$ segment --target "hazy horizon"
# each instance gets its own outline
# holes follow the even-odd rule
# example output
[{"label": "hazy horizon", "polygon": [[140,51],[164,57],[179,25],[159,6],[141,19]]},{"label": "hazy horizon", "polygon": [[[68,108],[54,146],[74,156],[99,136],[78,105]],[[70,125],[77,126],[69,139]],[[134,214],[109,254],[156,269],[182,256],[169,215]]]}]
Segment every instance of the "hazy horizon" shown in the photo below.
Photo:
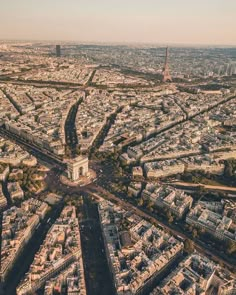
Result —
[{"label": "hazy horizon", "polygon": [[210,46],[236,46],[236,1],[211,0],[205,1],[201,0],[192,2],[185,0],[170,0],[164,1],[146,0],[145,2],[132,0],[127,1],[123,0],[100,0],[99,2],[94,0],[51,0],[49,1],[43,0],[39,3],[34,0],[30,2],[26,0],[11,0],[5,1],[1,0],[0,23],[0,40],[31,41],[56,41],[88,43],[127,44],[156,44]]}]

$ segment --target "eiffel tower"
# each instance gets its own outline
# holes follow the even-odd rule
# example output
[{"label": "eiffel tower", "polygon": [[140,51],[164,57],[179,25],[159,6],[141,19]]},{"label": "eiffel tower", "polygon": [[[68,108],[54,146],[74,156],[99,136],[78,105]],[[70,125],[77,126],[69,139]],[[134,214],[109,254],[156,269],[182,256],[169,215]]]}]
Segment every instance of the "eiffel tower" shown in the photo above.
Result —
[{"label": "eiffel tower", "polygon": [[168,48],[167,46],[166,51],[165,62],[162,73],[162,82],[172,82],[172,80],[169,70],[168,59],[169,55]]}]

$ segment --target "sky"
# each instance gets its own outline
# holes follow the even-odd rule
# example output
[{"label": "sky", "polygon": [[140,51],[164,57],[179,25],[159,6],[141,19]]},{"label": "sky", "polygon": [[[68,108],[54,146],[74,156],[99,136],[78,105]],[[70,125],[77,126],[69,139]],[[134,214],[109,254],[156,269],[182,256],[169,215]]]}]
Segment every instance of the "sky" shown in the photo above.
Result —
[{"label": "sky", "polygon": [[58,40],[83,42],[134,43],[181,44],[224,45],[236,45],[236,0],[123,0],[0,0],[0,39],[27,40]]}]

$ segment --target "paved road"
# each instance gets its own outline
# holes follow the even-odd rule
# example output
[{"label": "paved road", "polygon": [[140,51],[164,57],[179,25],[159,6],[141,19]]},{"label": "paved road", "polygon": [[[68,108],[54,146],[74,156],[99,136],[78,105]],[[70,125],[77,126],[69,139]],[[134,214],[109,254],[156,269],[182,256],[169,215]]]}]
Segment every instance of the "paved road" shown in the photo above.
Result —
[{"label": "paved road", "polygon": [[29,142],[28,142],[21,137],[10,132],[4,128],[0,126],[0,135],[5,138],[9,139],[21,146],[30,153],[36,157],[48,163],[53,165],[53,166],[63,170],[66,168],[66,164],[63,162],[64,161],[52,153],[46,150],[44,150],[33,144]]},{"label": "paved road", "polygon": [[[135,213],[140,216],[144,218],[150,222],[155,225],[160,226],[168,232],[173,235],[178,236],[185,240],[189,238],[190,237],[182,232],[181,232],[174,228],[174,225],[170,225],[161,221],[155,217],[152,213],[147,213],[146,210],[141,209],[136,207],[125,200],[122,200],[104,189],[99,186],[93,185],[89,185],[91,186],[85,187],[86,191],[92,195],[97,198],[102,197],[112,201],[119,205],[125,209]],[[224,264],[230,269],[232,270],[236,270],[236,269],[235,265],[226,261],[218,256],[217,254],[213,253],[213,249],[207,249],[205,244],[203,247],[202,243],[198,242],[199,241],[194,241],[195,246],[196,250],[197,250],[201,253],[211,257],[214,260],[219,263]]]},{"label": "paved road", "polygon": [[[10,271],[4,286],[3,293],[5,295],[16,295],[16,288],[26,272],[27,272],[34,259],[36,252],[38,251],[46,236],[50,227],[56,220],[60,215],[63,208],[63,203],[60,203],[53,208],[45,217],[43,221],[41,221],[39,226],[33,234],[33,235],[29,241],[25,246],[20,254],[17,258],[12,269]],[[50,223],[46,223],[49,217],[51,219]],[[0,294],[1,295],[1,291]]]},{"label": "paved road", "polygon": [[[187,233],[183,233],[183,231],[178,230],[174,224],[171,225],[161,220],[155,215],[142,208],[138,208],[132,204],[128,202],[128,199],[121,199],[95,183],[92,183],[86,186],[82,187],[68,187],[60,183],[59,172],[55,173],[52,169],[49,174],[46,180],[50,188],[55,190],[56,189],[60,192],[68,195],[79,194],[84,192],[89,194],[93,196],[99,200],[101,197],[105,199],[109,200],[119,205],[125,209],[138,215],[144,218],[153,224],[161,227],[171,234],[178,236],[185,240],[191,238]],[[210,256],[214,260],[219,263],[223,263],[231,269],[235,269],[234,265],[228,261],[226,261],[219,256],[215,253],[213,253],[213,250],[209,248],[204,244],[199,241],[194,241],[195,246],[198,251],[204,254]]]},{"label": "paved road", "polygon": [[77,83],[71,83],[54,81],[50,81],[44,82],[46,81],[28,80],[24,80],[16,79],[9,77],[7,79],[2,77],[0,77],[0,82],[3,83],[8,84],[27,85],[31,85],[37,87],[41,87],[46,88],[44,87],[54,88],[58,88],[62,90],[64,89],[69,90],[67,89],[78,90],[82,90],[86,87],[82,85]]},{"label": "paved road", "polygon": [[76,156],[76,150],[78,142],[77,134],[76,129],[75,123],[77,111],[78,111],[79,105],[83,102],[83,98],[81,98],[72,106],[68,114],[65,124],[65,138],[67,146],[68,147],[70,148],[71,156],[74,157]]},{"label": "paved road", "polygon": [[88,196],[84,195],[83,200],[83,220],[81,220],[80,225],[81,239],[83,260],[84,264],[85,276],[87,291],[87,295],[111,295],[115,294],[114,289],[113,282],[106,257],[102,233],[100,225],[98,211],[97,206]]},{"label": "paved road", "polygon": [[[181,231],[177,230],[174,225],[170,225],[158,219],[159,218],[143,209],[137,207],[130,203],[126,200],[119,198],[106,190],[100,186],[96,185],[94,183],[84,187],[70,187],[63,185],[60,181],[59,176],[65,167],[64,163],[56,157],[48,152],[40,150],[39,148],[6,131],[0,127],[0,134],[4,135],[13,140],[24,147],[33,154],[45,161],[55,166],[55,168],[50,171],[47,178],[47,181],[49,188],[57,191],[60,193],[69,195],[83,193],[88,193],[96,197],[102,197],[118,204],[127,210],[131,211],[141,216],[149,221],[154,224],[160,226],[168,232],[172,234],[180,237],[183,239],[189,238],[189,236]],[[236,267],[229,262],[227,262],[214,253],[199,241],[195,241],[195,246],[198,251],[204,254],[209,256],[218,263],[222,263],[226,265],[231,269],[233,269]],[[104,174],[103,179],[107,178],[110,181],[114,181],[114,177],[112,169],[108,174],[102,165],[98,164],[96,170],[99,175],[101,169],[105,170],[101,173]],[[231,96],[226,99],[227,101],[231,99],[235,98],[235,96]],[[224,102],[216,104],[218,105],[224,103]],[[103,180],[100,183],[102,185]]]},{"label": "paved road", "polygon": [[[175,228],[175,226],[164,222],[164,221],[159,219],[151,213],[146,210],[137,207],[130,203],[126,199],[122,199],[109,192],[105,189],[95,183],[92,183],[86,186],[82,187],[71,187],[71,188],[60,183],[59,174],[61,172],[58,172],[51,170],[46,180],[48,185],[50,189],[58,190],[65,194],[71,195],[80,193],[85,192],[90,194],[97,198],[101,197],[109,200],[119,205],[125,209],[133,212],[140,216],[141,216],[149,221],[154,224],[160,226],[168,232],[176,236],[178,236],[185,240],[190,238],[190,236]],[[194,241],[195,246],[198,251],[202,253],[212,257],[215,261],[219,263],[223,263],[231,269],[235,269],[235,266],[228,261],[226,261],[220,257],[217,253],[213,253],[212,249],[208,249],[207,245],[203,245],[200,241]],[[97,170],[98,178],[99,174],[103,174],[104,171],[100,173],[99,164],[93,165]],[[106,177],[109,179],[109,175]],[[111,174],[111,171],[108,172]]]}]

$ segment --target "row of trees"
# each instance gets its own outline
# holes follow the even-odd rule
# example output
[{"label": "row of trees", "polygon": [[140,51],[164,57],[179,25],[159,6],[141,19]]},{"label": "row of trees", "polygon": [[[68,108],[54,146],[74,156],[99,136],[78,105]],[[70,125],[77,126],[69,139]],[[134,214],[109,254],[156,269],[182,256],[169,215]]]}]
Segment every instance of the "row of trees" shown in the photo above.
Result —
[{"label": "row of trees", "polygon": [[[163,217],[168,220],[168,223],[173,223],[175,219],[175,217],[171,211],[169,209],[165,208],[161,209],[155,205],[155,203],[148,198],[143,197],[139,197],[137,198],[133,198],[134,202],[140,207],[144,208],[148,210],[152,213],[154,213],[162,217]],[[132,195],[130,195],[130,198],[132,198]]]},{"label": "row of trees", "polygon": [[186,173],[183,175],[181,175],[182,180],[194,183],[201,183],[211,185],[219,185],[220,182],[225,183],[229,181],[235,183],[236,181],[236,159],[232,158],[224,161],[224,167],[225,165],[223,177],[218,175],[211,174],[208,172],[199,171],[195,171]]}]

